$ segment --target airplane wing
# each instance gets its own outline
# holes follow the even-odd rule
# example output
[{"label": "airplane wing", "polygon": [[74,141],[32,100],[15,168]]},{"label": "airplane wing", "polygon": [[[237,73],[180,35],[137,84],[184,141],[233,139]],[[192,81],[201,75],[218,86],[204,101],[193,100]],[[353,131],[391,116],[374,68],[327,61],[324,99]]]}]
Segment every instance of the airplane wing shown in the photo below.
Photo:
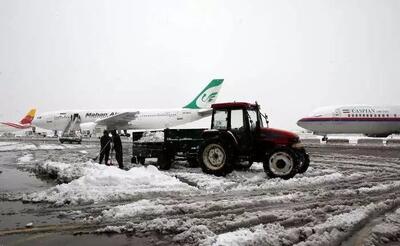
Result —
[{"label": "airplane wing", "polygon": [[127,129],[129,125],[129,122],[136,119],[138,114],[141,113],[138,111],[136,112],[126,112],[118,114],[102,119],[97,120],[95,123],[98,125],[105,126],[109,129],[122,130]]}]

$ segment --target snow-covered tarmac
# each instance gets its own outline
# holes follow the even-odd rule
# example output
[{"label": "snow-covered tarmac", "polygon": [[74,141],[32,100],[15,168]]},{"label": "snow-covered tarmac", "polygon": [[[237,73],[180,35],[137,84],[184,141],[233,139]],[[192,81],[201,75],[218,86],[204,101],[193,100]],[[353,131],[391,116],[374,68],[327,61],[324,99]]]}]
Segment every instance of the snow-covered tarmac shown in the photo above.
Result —
[{"label": "snow-covered tarmac", "polygon": [[[64,145],[50,143],[0,142],[0,185],[4,176],[13,169],[25,174],[33,174],[41,179],[43,184],[28,188],[22,185],[20,190],[0,186],[0,196],[4,206],[0,205],[0,245],[15,242],[17,234],[19,240],[24,237],[32,238],[24,242],[35,244],[38,237],[32,237],[32,232],[58,236],[61,229],[63,235],[79,234],[81,238],[87,236],[101,237],[105,234],[118,238],[113,244],[124,244],[135,238],[144,239],[139,244],[182,245],[371,245],[396,244],[400,239],[400,198],[398,198],[400,185],[400,147],[353,146],[327,145],[310,147],[311,165],[306,173],[289,180],[268,179],[264,173],[261,163],[255,163],[249,171],[235,171],[226,177],[219,177],[203,174],[199,168],[187,168],[185,162],[176,163],[170,171],[160,171],[152,165],[128,165],[129,171],[94,163],[91,159],[99,149],[95,144],[82,145]],[[25,222],[19,221],[17,214],[41,221],[31,229],[25,229]],[[19,209],[13,208],[13,203],[22,205],[21,201],[27,204],[22,206],[37,206],[36,210],[23,207]],[[125,143],[125,163],[129,160],[130,145]],[[11,218],[16,223],[6,222]],[[125,240],[120,235],[129,235]],[[46,220],[50,214],[52,219]]]}]

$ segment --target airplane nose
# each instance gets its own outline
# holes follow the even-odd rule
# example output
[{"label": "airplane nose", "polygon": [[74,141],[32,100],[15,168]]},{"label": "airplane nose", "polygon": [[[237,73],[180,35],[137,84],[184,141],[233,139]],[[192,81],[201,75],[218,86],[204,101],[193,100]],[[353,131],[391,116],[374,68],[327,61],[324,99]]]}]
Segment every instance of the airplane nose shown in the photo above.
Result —
[{"label": "airplane nose", "polygon": [[298,119],[297,124],[298,126],[302,127],[304,122],[304,119],[303,118],[299,120]]}]

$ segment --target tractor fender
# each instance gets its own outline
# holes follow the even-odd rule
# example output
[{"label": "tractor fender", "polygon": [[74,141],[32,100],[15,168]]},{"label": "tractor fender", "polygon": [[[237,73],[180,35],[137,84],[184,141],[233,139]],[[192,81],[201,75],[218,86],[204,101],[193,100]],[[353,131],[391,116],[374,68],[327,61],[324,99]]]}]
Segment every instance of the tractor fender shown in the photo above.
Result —
[{"label": "tractor fender", "polygon": [[238,144],[239,145],[237,140],[233,133],[230,131],[221,131],[213,129],[211,130],[207,130],[203,132],[203,138],[206,140],[215,140],[219,141],[223,143],[227,146],[231,146],[232,147],[236,150],[238,148]]}]

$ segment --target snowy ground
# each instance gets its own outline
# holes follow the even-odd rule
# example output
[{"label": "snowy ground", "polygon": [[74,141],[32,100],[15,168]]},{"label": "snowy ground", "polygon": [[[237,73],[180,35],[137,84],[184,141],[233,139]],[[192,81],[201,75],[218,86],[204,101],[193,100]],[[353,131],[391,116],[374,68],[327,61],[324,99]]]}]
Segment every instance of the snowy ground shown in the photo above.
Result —
[{"label": "snowy ground", "polygon": [[[26,173],[32,173],[45,180],[47,185],[25,192],[13,192],[0,188],[1,196],[4,202],[25,202],[37,205],[42,213],[55,215],[60,221],[53,221],[32,227],[38,232],[55,232],[61,229],[65,234],[94,235],[100,237],[105,234],[117,236],[122,234],[143,239],[150,238],[150,244],[169,245],[357,245],[373,245],[396,244],[400,239],[400,168],[400,147],[338,146],[313,146],[308,149],[311,154],[311,167],[306,173],[289,180],[268,179],[263,172],[262,164],[256,162],[249,171],[235,171],[226,177],[219,177],[203,174],[199,168],[187,168],[185,162],[176,163],[170,171],[160,171],[153,166],[127,165],[128,171],[97,164],[90,159],[96,154],[98,147],[91,145],[71,145],[0,142],[0,161],[3,168],[16,168]],[[1,220],[7,220],[7,208],[1,208],[0,227],[0,244],[14,241],[10,235],[31,235],[25,224],[4,226]],[[125,163],[129,160],[129,144],[125,149]],[[2,153],[13,161],[5,166]],[[21,213],[32,214],[32,210],[26,209]]]}]

